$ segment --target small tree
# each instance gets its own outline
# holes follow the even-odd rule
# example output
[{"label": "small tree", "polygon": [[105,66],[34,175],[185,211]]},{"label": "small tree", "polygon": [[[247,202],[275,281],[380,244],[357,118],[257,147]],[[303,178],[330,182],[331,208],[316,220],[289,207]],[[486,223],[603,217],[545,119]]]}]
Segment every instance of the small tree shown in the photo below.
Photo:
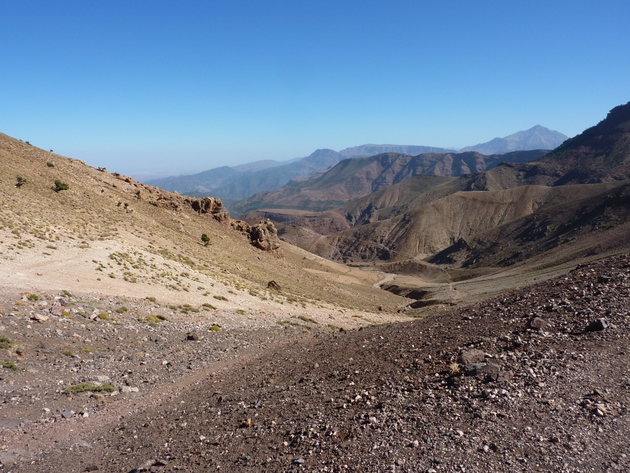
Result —
[{"label": "small tree", "polygon": [[55,180],[54,182],[55,186],[54,185],[53,189],[55,192],[59,192],[64,190],[68,190],[69,189],[69,185],[59,180]]},{"label": "small tree", "polygon": [[201,236],[201,239],[204,244],[204,246],[208,246],[210,239],[207,234],[203,233]]}]

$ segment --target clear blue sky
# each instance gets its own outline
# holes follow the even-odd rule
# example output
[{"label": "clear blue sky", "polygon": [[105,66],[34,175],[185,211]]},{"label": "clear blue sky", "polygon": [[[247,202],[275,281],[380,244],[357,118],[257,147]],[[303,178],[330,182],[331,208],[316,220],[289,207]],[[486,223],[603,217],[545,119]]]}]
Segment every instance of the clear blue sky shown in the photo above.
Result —
[{"label": "clear blue sky", "polygon": [[629,0],[565,1],[448,0],[414,1],[275,0],[187,1],[134,0],[116,1],[0,0],[0,33],[2,41],[0,76],[0,131],[38,146],[125,174],[190,172],[264,159],[285,160],[310,154],[317,148],[341,149],[367,143],[383,143],[462,147],[540,125],[574,136],[603,118],[612,107],[630,101],[630,4]]}]

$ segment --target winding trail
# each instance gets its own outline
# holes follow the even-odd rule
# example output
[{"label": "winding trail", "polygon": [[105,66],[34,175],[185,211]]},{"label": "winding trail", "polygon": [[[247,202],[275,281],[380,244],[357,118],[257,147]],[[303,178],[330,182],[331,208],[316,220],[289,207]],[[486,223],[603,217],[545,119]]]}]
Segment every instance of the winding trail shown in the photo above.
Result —
[{"label": "winding trail", "polygon": [[389,282],[394,281],[397,275],[393,273],[382,273],[386,275],[385,276],[384,278],[373,285],[376,288],[381,288],[382,285]]}]

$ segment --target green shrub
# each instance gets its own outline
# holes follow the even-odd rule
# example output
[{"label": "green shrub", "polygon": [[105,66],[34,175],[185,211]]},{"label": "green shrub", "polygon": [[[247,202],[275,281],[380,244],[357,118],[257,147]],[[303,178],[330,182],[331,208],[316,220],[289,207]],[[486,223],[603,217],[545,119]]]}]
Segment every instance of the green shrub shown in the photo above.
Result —
[{"label": "green shrub", "polygon": [[84,382],[79,384],[68,386],[65,391],[70,394],[75,394],[83,392],[112,392],[116,390],[111,384],[107,383],[100,385]]},{"label": "green shrub", "polygon": [[19,188],[26,184],[27,181],[26,178],[25,178],[21,176],[17,176],[16,178],[16,182],[15,186]]},{"label": "green shrub", "polygon": [[7,368],[13,371],[20,371],[24,370],[24,368],[18,367],[15,363],[11,362],[8,362],[0,361],[0,366],[6,368]]},{"label": "green shrub", "polygon": [[145,321],[151,324],[158,324],[161,320],[159,317],[153,314],[150,314],[145,316]]},{"label": "green shrub", "polygon": [[0,348],[10,348],[12,344],[10,340],[7,336],[3,335],[0,335]]},{"label": "green shrub", "polygon": [[69,185],[68,184],[63,182],[60,180],[55,180],[53,189],[55,192],[59,192],[64,190],[68,190],[69,189]]}]

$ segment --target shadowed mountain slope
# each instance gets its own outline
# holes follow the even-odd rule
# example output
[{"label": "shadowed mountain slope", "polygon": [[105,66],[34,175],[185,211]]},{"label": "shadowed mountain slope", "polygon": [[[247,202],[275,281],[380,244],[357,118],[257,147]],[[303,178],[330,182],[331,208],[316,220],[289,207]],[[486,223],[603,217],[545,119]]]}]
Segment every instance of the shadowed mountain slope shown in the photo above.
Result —
[{"label": "shadowed mountain slope", "polygon": [[[340,261],[351,262],[385,260],[400,260],[424,258],[480,233],[485,232],[530,215],[549,205],[554,205],[597,196],[604,201],[609,197],[606,193],[614,183],[584,186],[565,186],[552,188],[541,186],[523,186],[511,189],[490,192],[478,191],[458,192],[431,202],[409,212],[370,224],[356,226],[348,230],[330,236],[316,245],[316,253]],[[580,218],[580,212],[564,215],[570,221]],[[561,225],[561,221],[554,224]]]},{"label": "shadowed mountain slope", "polygon": [[[505,267],[523,260],[537,258],[546,265],[559,264],[597,255],[626,251],[630,245],[630,182],[558,187],[552,189],[564,189],[579,188],[581,198],[564,202],[555,199],[535,212],[522,218],[510,221],[503,225],[476,233],[473,238],[459,241],[430,259],[431,263],[448,264],[456,264],[462,267],[473,268],[493,266]],[[597,193],[597,189],[606,189],[602,192]]]}]

